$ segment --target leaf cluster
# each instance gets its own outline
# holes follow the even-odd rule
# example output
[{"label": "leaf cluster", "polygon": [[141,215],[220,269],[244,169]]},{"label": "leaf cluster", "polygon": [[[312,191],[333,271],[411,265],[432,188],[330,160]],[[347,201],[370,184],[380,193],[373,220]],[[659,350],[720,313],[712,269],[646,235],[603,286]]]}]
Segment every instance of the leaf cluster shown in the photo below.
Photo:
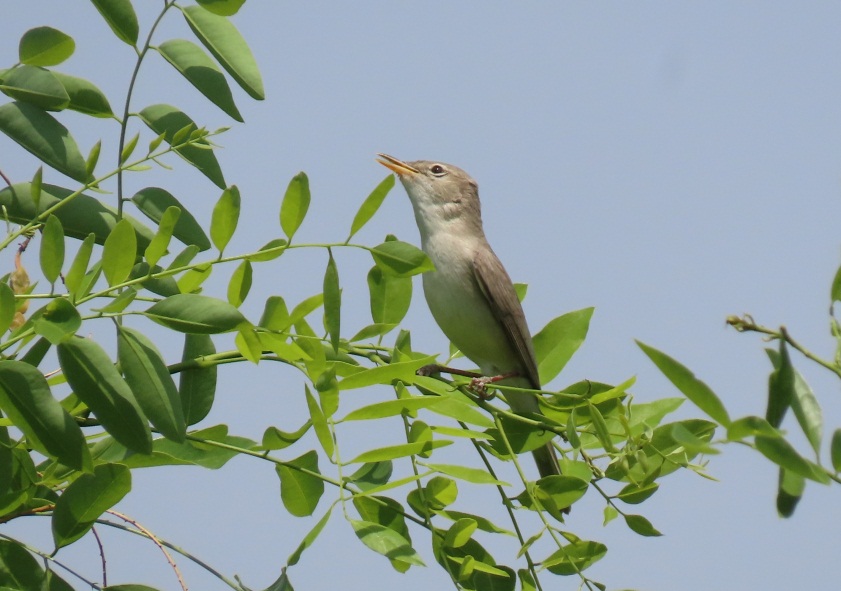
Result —
[{"label": "leaf cluster", "polygon": [[[603,500],[605,525],[620,515],[628,528],[642,536],[661,535],[646,517],[627,511],[657,492],[662,477],[683,468],[703,473],[695,458],[709,451],[715,423],[702,420],[664,422],[681,399],[635,403],[632,378],[618,385],[583,380],[556,391],[528,391],[539,399],[542,415],[515,415],[502,401],[479,398],[462,383],[417,374],[436,357],[413,349],[409,332],[400,328],[413,297],[412,277],[434,268],[419,248],[390,234],[373,247],[351,242],[377,212],[395,182],[389,175],[362,202],[343,241],[304,245],[296,240],[313,200],[306,173],[295,174],[277,201],[278,232],[259,249],[238,255],[227,253],[248,196],[226,181],[212,140],[225,130],[207,131],[177,106],[151,103],[134,112],[129,107],[142,62],[155,52],[212,104],[234,120],[243,121],[232,90],[263,100],[263,80],[246,42],[230,20],[245,0],[201,0],[191,7],[165,2],[144,41],[131,0],[90,0],[106,26],[138,55],[121,114],[94,83],[56,70],[75,50],[75,40],[55,28],[39,27],[22,34],[17,62],[0,72],[0,91],[11,99],[0,106],[0,131],[41,162],[29,179],[0,188],[0,208],[9,228],[0,249],[8,254],[21,238],[12,269],[0,282],[0,523],[31,515],[50,516],[55,549],[41,550],[12,539],[0,540],[0,587],[70,587],[50,566],[63,560],[59,550],[87,535],[93,527],[119,527],[114,507],[130,490],[133,469],[188,465],[218,469],[238,455],[269,463],[278,476],[280,502],[291,517],[321,516],[288,558],[273,589],[291,589],[290,570],[338,512],[365,547],[381,555],[400,573],[424,565],[418,537],[459,589],[540,589],[547,575],[573,576],[586,588],[604,588],[585,572],[608,552],[604,543],[579,537],[564,522],[565,511],[589,493]],[[259,441],[229,433],[227,425],[203,426],[217,395],[217,373],[231,363],[280,363],[299,381],[309,417],[290,432],[268,423]],[[242,313],[256,274],[297,249],[315,249],[325,256],[321,291],[293,305],[277,293],[266,298],[259,319]],[[173,153],[201,172],[218,194],[206,230],[175,194],[154,185],[123,196],[123,178],[164,168]],[[552,382],[586,339],[593,310],[589,308],[557,316],[533,337],[542,382]],[[370,324],[349,331],[337,251],[367,252],[372,264],[367,276]],[[119,140],[116,169],[103,170],[99,142],[84,156],[62,118],[66,110],[113,122]],[[519,457],[551,441],[559,451],[562,475],[532,480]],[[347,432],[366,424],[400,426],[389,444],[347,455]],[[503,518],[460,508],[460,493],[467,487],[494,489]],[[162,18],[180,18],[193,38],[152,42]],[[488,539],[513,539],[516,551],[500,561],[485,548]],[[385,400],[360,407],[348,391],[378,387]],[[719,423],[726,415],[708,391],[692,398]],[[220,271],[228,273],[225,294],[205,293],[205,281]],[[165,359],[161,343],[182,342],[181,359]],[[450,450],[467,444],[474,462],[454,463]],[[234,336],[231,350],[216,350],[224,333]],[[45,284],[32,283],[27,267],[37,267]],[[36,262],[31,259],[30,240],[40,248]],[[213,572],[234,589],[247,587]]]}]

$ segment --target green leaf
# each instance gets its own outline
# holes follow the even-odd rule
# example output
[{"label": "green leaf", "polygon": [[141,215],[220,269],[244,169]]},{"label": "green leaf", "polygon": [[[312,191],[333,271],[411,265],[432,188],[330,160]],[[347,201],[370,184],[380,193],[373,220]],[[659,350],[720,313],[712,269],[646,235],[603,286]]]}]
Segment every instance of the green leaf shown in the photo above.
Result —
[{"label": "green leaf", "polygon": [[284,506],[291,515],[301,517],[312,515],[315,510],[320,499],[324,492],[324,482],[319,478],[304,471],[320,474],[318,467],[318,454],[314,451],[309,451],[301,456],[284,464],[276,465],[276,471],[280,479],[281,491],[281,499]]},{"label": "green leaf", "polygon": [[483,469],[472,468],[458,465],[426,463],[428,468],[455,478],[476,484],[490,484],[500,486],[508,486],[508,483],[493,478],[488,472]]},{"label": "green leaf", "polygon": [[821,408],[814,394],[800,373],[796,371],[792,365],[785,341],[781,340],[779,353],[771,349],[765,349],[774,367],[769,379],[769,391],[768,408],[766,412],[766,419],[773,427],[778,428],[782,422],[786,410],[791,407],[803,431],[816,453],[820,451],[823,423]]},{"label": "green leaf", "polygon": [[328,262],[323,281],[324,307],[324,323],[334,351],[338,353],[340,340],[341,298],[341,289],[339,283],[339,277],[337,267],[331,251],[328,250]]},{"label": "green leaf", "polygon": [[178,291],[182,293],[189,294],[198,291],[201,285],[208,279],[212,272],[213,268],[212,264],[206,263],[197,265],[185,272],[177,282]]},{"label": "green leaf", "polygon": [[238,188],[234,185],[224,190],[222,194],[213,209],[210,231],[211,240],[218,250],[222,253],[236,230],[240,213],[241,201],[240,194]]},{"label": "green leaf", "polygon": [[149,245],[145,250],[144,255],[150,267],[154,267],[158,262],[166,253],[176,225],[182,211],[179,208],[172,206],[165,211],[159,224],[158,230]]},{"label": "green leaf", "polygon": [[[246,438],[230,436],[226,425],[218,425],[190,433],[192,438],[180,444],[164,438],[155,438],[152,455],[143,455],[130,452],[112,439],[108,438],[95,445],[94,452],[97,461],[106,461],[124,464],[131,468],[171,465],[195,465],[210,469],[219,469],[231,459],[239,454],[238,450],[250,450],[255,448],[256,443]],[[223,448],[212,444],[212,442],[223,444]]]},{"label": "green leaf", "polygon": [[655,493],[659,489],[659,485],[655,481],[650,483],[636,484],[632,483],[627,485],[614,497],[628,504],[638,504],[643,502]]},{"label": "green leaf", "polygon": [[414,384],[422,393],[436,394],[445,398],[440,403],[433,406],[429,409],[437,414],[483,428],[492,428],[494,423],[486,414],[478,409],[475,403],[457,392],[453,392],[451,386],[431,377],[417,376]]},{"label": "green leaf", "polygon": [[692,402],[712,418],[725,427],[731,422],[726,409],[713,391],[702,381],[695,377],[689,369],[665,354],[637,340],[638,345],[670,381]]},{"label": "green leaf", "polygon": [[165,139],[166,133],[161,133],[154,138],[150,141],[147,154],[153,154],[160,146]]},{"label": "green leaf", "polygon": [[836,429],[833,433],[830,448],[832,465],[836,473],[841,472],[841,429]]},{"label": "green leaf", "polygon": [[151,266],[145,261],[140,261],[133,267],[128,280],[143,279],[139,285],[139,289],[146,289],[153,293],[163,297],[167,297],[181,293],[174,277],[170,275],[160,276],[163,272],[163,268],[158,265]]},{"label": "green leaf", "polygon": [[371,249],[372,256],[376,264],[386,273],[398,277],[408,277],[428,271],[434,270],[434,266],[429,258],[423,251],[412,245],[405,242],[394,240],[389,240]]},{"label": "green leaf", "polygon": [[265,301],[264,310],[260,319],[258,326],[274,331],[283,331],[290,327],[292,322],[284,299],[280,296],[271,296]]},{"label": "green leaf", "polygon": [[[10,222],[25,224],[33,220],[45,211],[64,201],[54,213],[61,223],[66,236],[84,240],[89,234],[94,233],[96,243],[103,244],[119,221],[115,210],[103,204],[95,198],[85,194],[76,194],[68,189],[48,184],[42,184],[40,202],[37,207],[31,197],[31,183],[19,183],[0,190],[0,208],[4,208]],[[146,248],[154,235],[150,229],[129,216],[123,214],[123,219],[128,220],[135,230],[139,255]]]},{"label": "green leaf", "polygon": [[622,383],[607,390],[596,393],[588,399],[591,405],[600,405],[610,400],[617,398],[624,398],[628,389],[630,389],[635,384],[636,378],[632,377]]},{"label": "green leaf", "polygon": [[291,179],[281,204],[280,215],[280,225],[290,242],[302,223],[308,210],[311,198],[310,193],[308,177],[304,172],[300,172]]},{"label": "green leaf", "polygon": [[560,475],[554,475],[541,478],[537,481],[534,490],[535,497],[539,502],[549,513],[558,518],[563,511],[584,496],[588,489],[589,483],[574,476]]},{"label": "green leaf", "polygon": [[287,240],[283,239],[273,239],[261,247],[256,253],[249,256],[247,260],[254,262],[266,262],[276,259],[284,253],[288,244]]},{"label": "green leaf", "polygon": [[84,536],[91,528],[99,517],[123,498],[131,489],[131,472],[126,466],[118,464],[99,464],[92,474],[84,474],[74,481],[70,485],[61,495],[56,503],[52,519],[52,530],[56,548],[64,547]]},{"label": "green leaf", "polygon": [[379,462],[364,464],[351,475],[347,478],[352,482],[358,486],[363,491],[370,491],[371,489],[380,487],[386,484],[389,480],[393,472],[393,464],[389,461]]},{"label": "green leaf", "polygon": [[[188,367],[180,372],[179,390],[183,415],[187,424],[192,425],[204,419],[211,409],[215,395],[217,380],[217,366],[211,363],[195,367]],[[182,357],[182,363],[191,362],[216,353],[216,348],[210,336],[203,334],[186,334]]]},{"label": "green leaf", "polygon": [[252,286],[252,267],[250,262],[246,260],[241,263],[234,271],[228,284],[227,295],[228,302],[235,307],[240,307],[246,298]]},{"label": "green leaf", "polygon": [[210,180],[220,188],[225,190],[226,184],[219,163],[209,143],[204,140],[188,145],[180,145],[182,138],[175,136],[179,131],[187,129],[189,134],[198,128],[190,117],[173,106],[164,104],[155,104],[142,109],[139,114],[140,118],[157,134],[165,134],[165,142],[181,146],[174,149],[181,157],[200,171]]},{"label": "green leaf", "polygon": [[826,484],[830,482],[829,476],[818,466],[800,456],[790,443],[780,436],[773,437],[757,435],[755,439],[756,448],[770,460],[785,469],[808,479]]},{"label": "green leaf", "polygon": [[373,522],[351,519],[350,523],[356,535],[367,547],[391,560],[411,565],[425,566],[425,564],[406,538],[394,530]]},{"label": "green leaf", "polygon": [[611,464],[604,473],[607,477],[616,480],[630,480],[636,482],[646,481],[651,475],[664,476],[676,470],[690,462],[698,453],[687,450],[681,443],[674,440],[675,425],[680,425],[695,437],[706,442],[710,441],[715,431],[716,424],[709,421],[697,419],[692,419],[664,424],[654,429],[646,438],[646,442],[637,455],[626,455],[627,464],[623,466],[624,461]]},{"label": "green leaf", "polygon": [[192,261],[200,251],[198,246],[194,245],[189,245],[182,250],[179,254],[175,256],[167,268],[169,270],[180,269],[189,266]]},{"label": "green leaf", "polygon": [[0,106],[0,130],[47,165],[81,183],[85,183],[88,179],[85,161],[75,141],[68,130],[52,116],[36,106],[23,102],[12,102]]},{"label": "green leaf", "polygon": [[712,455],[720,453],[719,450],[708,442],[705,437],[699,437],[688,430],[681,424],[675,424],[672,430],[672,437],[674,441],[683,446],[686,451],[691,454],[701,454]]},{"label": "green leaf", "polygon": [[377,384],[389,384],[398,379],[405,384],[413,384],[417,378],[416,371],[422,367],[433,362],[435,357],[425,357],[409,361],[394,363],[363,370],[348,376],[339,382],[339,389],[344,390],[359,388]]},{"label": "green leaf", "polygon": [[800,373],[795,370],[794,391],[795,396],[792,400],[792,409],[803,431],[813,448],[816,454],[820,454],[823,428],[823,421],[821,408],[814,394]]},{"label": "green leaf", "polygon": [[84,437],[78,425],[53,397],[45,378],[35,367],[22,361],[8,360],[0,360],[0,407],[18,429],[22,431],[32,446],[44,450],[67,466],[77,470],[90,470],[92,465]]},{"label": "green leaf", "polygon": [[358,463],[368,463],[379,462],[426,453],[434,449],[451,445],[451,441],[423,441],[414,443],[400,444],[379,448],[362,453],[355,458],[345,463],[349,464]]},{"label": "green leaf", "polygon": [[197,3],[205,9],[217,15],[224,16],[231,16],[237,13],[240,8],[244,4],[245,0],[197,0]]},{"label": "green leaf", "polygon": [[554,574],[567,576],[576,575],[588,568],[601,559],[607,552],[607,547],[602,543],[577,539],[575,541],[562,547],[543,561],[543,566]]},{"label": "green leaf", "polygon": [[605,505],[603,513],[604,516],[603,521],[603,526],[605,526],[611,521],[615,519],[619,515],[618,511],[614,506],[610,505]]},{"label": "green leaf", "polygon": [[394,400],[390,400],[369,405],[353,410],[344,417],[341,421],[371,420],[380,419],[409,412],[413,412],[440,403],[443,399],[435,397],[409,397]]},{"label": "green leaf", "polygon": [[132,197],[132,201],[144,215],[160,225],[164,212],[171,207],[177,207],[181,212],[173,230],[173,236],[186,245],[194,244],[202,251],[208,250],[211,244],[202,227],[184,205],[166,190],[155,187],[148,187],[139,191]]},{"label": "green leaf", "polygon": [[661,423],[665,416],[675,411],[684,403],[686,399],[682,397],[671,397],[669,398],[662,398],[653,402],[647,403],[635,403],[631,405],[631,411],[630,415],[629,426],[634,435],[640,435],[650,428],[656,427]]},{"label": "green leaf", "polygon": [[308,386],[305,385],[305,392],[307,405],[313,427],[320,444],[325,451],[328,457],[332,457],[334,450],[333,436],[328,424],[324,413],[318,402],[312,394]]},{"label": "green leaf", "polygon": [[101,140],[97,141],[91,149],[85,163],[87,175],[92,178],[101,153]]},{"label": "green leaf", "polygon": [[357,342],[365,340],[369,340],[386,334],[398,326],[397,324],[373,324],[365,326],[361,329],[350,338],[348,342]]},{"label": "green leaf", "polygon": [[114,314],[122,312],[134,301],[138,294],[137,290],[129,286],[121,291],[117,296],[112,298],[110,302],[100,308],[94,308],[95,311],[103,313]]},{"label": "green leaf", "polygon": [[224,75],[211,58],[198,46],[190,41],[179,39],[167,40],[157,47],[162,56],[172,65],[198,90],[208,99],[236,121],[243,122],[242,117],[234,102],[232,94]]},{"label": "green leaf", "polygon": [[[323,305],[323,294],[319,293],[304,300],[295,306],[289,316],[290,325],[295,324]],[[275,330],[280,330],[276,328]]]},{"label": "green leaf", "polygon": [[594,308],[590,307],[562,315],[552,320],[540,331],[534,336],[533,341],[540,379],[542,384],[547,384],[556,377],[585,340]]},{"label": "green leaf", "polygon": [[79,288],[74,296],[77,301],[81,298],[88,296],[101,275],[101,262],[99,261],[92,265],[91,269],[85,274],[81,281]]},{"label": "green leaf", "polygon": [[300,429],[294,432],[286,432],[271,426],[266,429],[263,436],[261,444],[261,449],[266,450],[275,450],[284,449],[290,446],[302,438],[309,430],[312,426],[311,420],[307,420]]},{"label": "green leaf", "polygon": [[399,324],[403,319],[408,311],[412,296],[412,280],[408,277],[398,277],[383,272],[381,268],[375,265],[369,272],[367,276],[370,298],[370,308],[373,321],[378,324]]},{"label": "green leaf", "polygon": [[25,64],[36,66],[53,66],[61,63],[70,57],[75,49],[75,42],[71,37],[59,30],[46,26],[29,29],[22,37],[19,44],[19,61]]},{"label": "green leaf", "polygon": [[64,233],[60,220],[54,215],[50,215],[47,219],[42,230],[42,239],[40,251],[40,265],[45,278],[50,284],[54,284],[60,275],[64,260],[65,254]]},{"label": "green leaf", "polygon": [[777,510],[780,516],[785,517],[791,517],[805,490],[805,480],[802,476],[780,468],[779,473],[778,489],[776,503]]},{"label": "green leaf", "polygon": [[40,204],[40,200],[42,192],[43,178],[43,167],[39,166],[36,172],[33,176],[30,186],[30,196],[35,209],[38,210]]},{"label": "green leaf", "polygon": [[199,334],[214,334],[233,331],[245,318],[237,309],[226,302],[213,298],[196,294],[179,294],[167,298],[151,306],[143,314],[158,323],[180,332]]},{"label": "green leaf", "polygon": [[121,40],[130,45],[135,46],[138,40],[139,28],[137,17],[130,0],[91,0],[95,7],[100,13],[116,36]]},{"label": "green leaf", "polygon": [[784,340],[779,341],[780,350],[779,354],[769,349],[766,350],[775,368],[771,373],[769,377],[768,400],[765,419],[775,428],[779,428],[794,396],[794,371]]},{"label": "green leaf", "polygon": [[262,79],[256,62],[245,40],[233,24],[224,17],[212,14],[200,6],[189,6],[182,9],[188,24],[200,41],[248,95],[257,100],[263,100],[265,96]]},{"label": "green leaf", "polygon": [[131,138],[126,142],[124,146],[120,155],[119,162],[120,166],[121,165],[125,164],[132,154],[137,145],[140,136],[139,131]]},{"label": "green leaf", "polygon": [[59,363],[68,383],[75,393],[93,412],[106,430],[118,441],[133,451],[144,454],[152,453],[151,435],[147,422],[130,388],[120,375],[113,363],[104,350],[92,340],[81,338],[73,338],[58,345],[57,350]]},{"label": "green leaf", "polygon": [[[288,558],[286,562],[287,566],[293,566],[298,563],[303,552],[313,544],[328,522],[331,515],[332,505],[311,530],[309,531],[295,550]],[[265,591],[272,591],[271,588]],[[288,589],[291,591],[291,585]],[[354,499],[359,498],[354,496]]]},{"label": "green leaf", "polygon": [[239,324],[238,333],[235,338],[235,345],[239,353],[246,359],[254,364],[258,364],[261,358],[263,349],[261,341],[254,328],[249,322]]},{"label": "green leaf", "polygon": [[361,518],[370,522],[376,523],[397,532],[408,541],[410,541],[410,533],[403,514],[404,510],[403,506],[392,498],[380,496],[367,496],[355,495],[353,498],[353,504],[359,513]]},{"label": "green leaf", "polygon": [[53,76],[60,82],[69,98],[66,108],[91,116],[103,118],[109,118],[114,116],[109,102],[106,96],[98,87],[88,80],[58,72],[52,72]]},{"label": "green leaf", "polygon": [[447,531],[444,542],[444,546],[450,548],[457,548],[463,546],[468,542],[478,526],[477,522],[472,519],[460,519],[455,522]]},{"label": "green leaf", "polygon": [[3,584],[2,591],[39,590],[43,589],[44,571],[30,553],[19,543],[0,538],[0,580]]},{"label": "green leaf", "polygon": [[128,220],[124,219],[117,223],[105,242],[102,255],[102,270],[110,287],[126,281],[134,265],[137,249],[137,241],[134,229]]},{"label": "green leaf", "polygon": [[159,432],[166,437],[180,443],[186,439],[186,424],[183,414],[179,392],[160,353],[152,342],[139,331],[118,324],[117,350],[119,363],[126,380],[144,413]]},{"label": "green leaf", "polygon": [[596,436],[606,451],[615,452],[616,449],[613,443],[613,439],[606,422],[598,407],[588,403],[587,410],[590,415]]},{"label": "green leaf", "polygon": [[650,522],[648,519],[641,515],[629,515],[627,513],[624,517],[626,523],[629,528],[636,533],[642,536],[649,537],[657,537],[662,535]]},{"label": "green leaf", "polygon": [[55,298],[32,316],[33,328],[36,333],[44,337],[52,344],[58,344],[74,335],[81,326],[81,317],[75,306],[66,299],[62,298]]},{"label": "green leaf", "polygon": [[52,591],[73,591],[73,587],[63,579],[57,575],[54,570],[47,570],[44,579],[43,588]]},{"label": "green leaf", "polygon": [[70,104],[70,97],[62,84],[52,72],[36,66],[23,65],[13,69],[0,80],[0,91],[14,99],[33,105],[45,110],[58,111],[65,109]]},{"label": "green leaf", "polygon": [[16,309],[16,304],[13,291],[5,281],[0,281],[0,336],[2,336],[9,328],[14,318]]},{"label": "green leaf", "polygon": [[350,232],[347,241],[349,242],[354,235],[373,217],[380,207],[388,193],[393,187],[395,183],[395,175],[388,175],[368,196],[364,201],[357,212],[352,222]]}]

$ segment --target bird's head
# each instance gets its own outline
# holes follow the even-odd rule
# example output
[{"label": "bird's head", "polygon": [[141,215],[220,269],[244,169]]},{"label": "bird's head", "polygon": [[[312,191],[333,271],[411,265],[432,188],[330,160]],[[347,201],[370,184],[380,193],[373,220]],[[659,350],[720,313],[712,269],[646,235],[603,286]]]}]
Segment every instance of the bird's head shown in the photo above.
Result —
[{"label": "bird's head", "polygon": [[396,173],[411,200],[421,232],[434,232],[452,223],[465,223],[481,231],[481,216],[477,182],[463,170],[455,166],[440,162],[423,160],[406,162],[385,154],[378,154],[378,162]]}]

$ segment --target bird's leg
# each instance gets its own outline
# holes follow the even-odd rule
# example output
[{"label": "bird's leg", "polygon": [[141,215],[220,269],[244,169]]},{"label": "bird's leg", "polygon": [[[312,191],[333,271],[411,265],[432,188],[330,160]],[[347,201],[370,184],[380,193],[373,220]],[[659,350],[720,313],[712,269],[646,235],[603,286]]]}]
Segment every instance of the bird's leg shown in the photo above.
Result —
[{"label": "bird's leg", "polygon": [[478,376],[472,378],[469,387],[481,398],[485,400],[489,399],[492,396],[487,393],[487,385],[495,383],[508,378],[521,376],[517,371],[493,376]]},{"label": "bird's leg", "polygon": [[477,372],[448,367],[436,364],[424,365],[416,371],[416,374],[422,376],[430,376],[437,373],[447,373],[471,378],[469,388],[477,394],[480,398],[487,400],[491,397],[487,391],[487,385],[495,383],[508,378],[520,376],[519,372],[511,372],[494,376],[484,376]]},{"label": "bird's leg", "polygon": [[436,364],[430,364],[421,367],[416,372],[417,375],[422,376],[430,376],[437,373],[448,373],[452,375],[457,375],[476,379],[482,377],[482,374],[476,372],[458,369]]}]

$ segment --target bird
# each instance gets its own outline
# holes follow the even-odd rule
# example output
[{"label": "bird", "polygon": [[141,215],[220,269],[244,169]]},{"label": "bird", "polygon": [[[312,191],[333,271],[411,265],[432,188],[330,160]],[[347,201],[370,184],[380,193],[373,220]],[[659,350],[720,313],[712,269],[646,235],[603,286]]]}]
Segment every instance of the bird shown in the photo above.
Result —
[{"label": "bird", "polygon": [[[422,249],[434,264],[434,270],[422,274],[423,288],[428,307],[441,330],[464,355],[478,366],[485,381],[537,390],[541,387],[533,344],[523,309],[509,275],[488,242],[483,227],[477,182],[463,170],[451,164],[427,160],[405,161],[379,152],[377,161],[395,173],[409,196],[420,235]],[[557,456],[551,442],[532,451],[541,478],[560,474]],[[503,395],[514,412],[527,415],[541,412],[535,395],[522,392],[508,391]]]}]

